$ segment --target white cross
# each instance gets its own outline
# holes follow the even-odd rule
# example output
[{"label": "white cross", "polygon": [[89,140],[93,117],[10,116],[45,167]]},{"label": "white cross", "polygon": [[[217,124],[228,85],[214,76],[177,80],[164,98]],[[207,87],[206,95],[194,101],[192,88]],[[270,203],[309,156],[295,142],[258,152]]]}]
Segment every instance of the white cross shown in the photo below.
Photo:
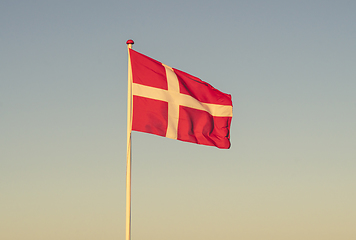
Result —
[{"label": "white cross", "polygon": [[179,106],[183,106],[191,108],[205,111],[209,113],[213,116],[226,117],[232,117],[232,106],[223,105],[215,104],[203,103],[192,97],[192,96],[180,93],[179,88],[179,82],[177,77],[172,68],[164,64],[162,64],[165,68],[167,80],[168,90],[147,86],[135,83],[134,82],[132,87],[133,95],[168,102],[168,125],[166,133],[166,137],[173,139],[177,139],[177,135],[179,116]]}]

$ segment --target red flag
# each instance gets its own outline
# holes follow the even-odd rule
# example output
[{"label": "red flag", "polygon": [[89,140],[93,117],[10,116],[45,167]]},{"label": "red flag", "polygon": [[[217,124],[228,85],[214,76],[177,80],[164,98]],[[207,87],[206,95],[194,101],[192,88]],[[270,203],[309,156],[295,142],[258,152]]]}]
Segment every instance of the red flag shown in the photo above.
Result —
[{"label": "red flag", "polygon": [[230,127],[232,116],[232,106],[231,95],[223,93],[213,87],[200,79],[189,74],[167,66],[134,50],[129,49],[132,73],[133,114],[132,125],[132,130],[154,134],[183,141],[212,146],[225,149],[230,148]]}]

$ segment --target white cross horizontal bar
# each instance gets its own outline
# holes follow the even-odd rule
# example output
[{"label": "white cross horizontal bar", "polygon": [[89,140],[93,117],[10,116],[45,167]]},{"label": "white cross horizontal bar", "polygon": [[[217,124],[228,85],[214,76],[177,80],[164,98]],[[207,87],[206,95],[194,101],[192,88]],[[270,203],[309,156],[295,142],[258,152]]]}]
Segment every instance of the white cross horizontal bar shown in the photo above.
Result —
[{"label": "white cross horizontal bar", "polygon": [[144,97],[167,102],[174,102],[182,106],[196,109],[201,110],[208,112],[213,116],[220,117],[232,117],[232,106],[204,103],[200,102],[196,99],[188,95],[180,93],[175,92],[171,92],[167,90],[157,88],[139,84],[133,82],[133,95]]}]

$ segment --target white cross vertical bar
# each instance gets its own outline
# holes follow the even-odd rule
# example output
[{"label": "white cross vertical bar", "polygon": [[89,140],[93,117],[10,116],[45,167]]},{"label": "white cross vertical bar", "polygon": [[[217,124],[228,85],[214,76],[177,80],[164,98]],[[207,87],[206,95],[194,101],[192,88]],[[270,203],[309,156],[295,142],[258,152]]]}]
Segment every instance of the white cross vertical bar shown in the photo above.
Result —
[{"label": "white cross vertical bar", "polygon": [[[166,137],[173,139],[177,139],[177,135],[179,118],[179,103],[176,102],[177,99],[175,98],[173,94],[168,101],[168,121],[167,128]],[[172,68],[166,65],[162,64],[165,68],[167,81],[168,88],[168,92],[170,93],[178,93],[179,95],[179,82],[177,77]]]}]

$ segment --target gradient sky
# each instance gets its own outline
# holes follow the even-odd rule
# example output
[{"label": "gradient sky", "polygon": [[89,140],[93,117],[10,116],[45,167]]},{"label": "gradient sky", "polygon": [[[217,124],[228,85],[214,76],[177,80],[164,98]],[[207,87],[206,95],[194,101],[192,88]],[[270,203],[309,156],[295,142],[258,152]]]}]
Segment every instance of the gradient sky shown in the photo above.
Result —
[{"label": "gradient sky", "polygon": [[127,39],[135,40],[134,49],[168,65],[197,76],[222,91],[233,95],[234,115],[231,128],[231,149],[225,150],[182,142],[137,132],[133,132],[132,211],[132,239],[178,240],[182,239],[307,240],[356,239],[356,1],[329,1],[209,1],[19,1],[1,0],[0,5],[0,240],[74,240],[125,239],[126,114],[127,74]]}]

